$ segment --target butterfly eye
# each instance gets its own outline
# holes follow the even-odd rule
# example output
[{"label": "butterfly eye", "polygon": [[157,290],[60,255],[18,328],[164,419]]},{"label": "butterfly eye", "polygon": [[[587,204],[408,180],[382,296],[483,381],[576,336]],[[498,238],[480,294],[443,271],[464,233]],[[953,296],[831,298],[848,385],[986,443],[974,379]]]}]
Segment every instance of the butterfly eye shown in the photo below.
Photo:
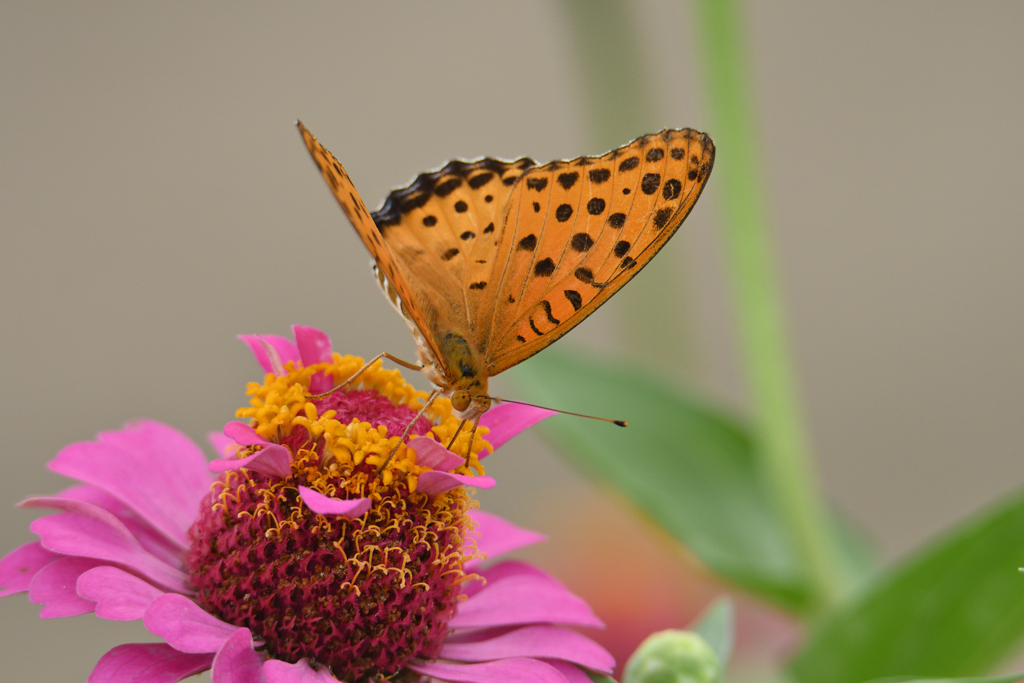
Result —
[{"label": "butterfly eye", "polygon": [[465,390],[459,390],[452,393],[451,398],[450,398],[452,406],[455,410],[461,412],[467,410],[471,402],[469,392]]}]

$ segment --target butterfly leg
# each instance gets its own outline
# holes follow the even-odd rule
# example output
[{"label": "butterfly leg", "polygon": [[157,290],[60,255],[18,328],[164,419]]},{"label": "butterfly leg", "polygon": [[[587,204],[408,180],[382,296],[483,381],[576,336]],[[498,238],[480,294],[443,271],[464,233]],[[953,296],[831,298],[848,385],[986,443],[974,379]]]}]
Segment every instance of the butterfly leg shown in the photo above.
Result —
[{"label": "butterfly leg", "polygon": [[382,358],[386,358],[403,367],[413,370],[422,370],[422,366],[404,360],[396,357],[387,352],[382,352],[366,363],[350,377],[326,392],[320,394],[312,395],[309,398],[317,399],[326,397],[348,386],[375,363]]},{"label": "butterfly leg", "polygon": [[[475,436],[479,422],[479,419],[473,421],[473,423],[469,442],[467,449],[466,457],[468,458],[472,450],[474,439],[475,441]],[[463,419],[460,423],[446,448],[450,451],[456,439],[464,425],[466,424],[467,420]]]},{"label": "butterfly leg", "polygon": [[465,419],[461,421],[446,448],[450,451],[457,437],[461,431],[467,420]]},{"label": "butterfly leg", "polygon": [[404,442],[412,427],[426,411],[433,402],[440,394],[441,389],[435,389],[430,395],[423,407],[406,428],[401,437],[382,464],[377,469],[378,474],[384,470],[390,462],[400,446]]},{"label": "butterfly leg", "polygon": [[479,417],[474,420],[468,445],[466,455],[467,460],[471,455],[476,434],[479,422]]}]

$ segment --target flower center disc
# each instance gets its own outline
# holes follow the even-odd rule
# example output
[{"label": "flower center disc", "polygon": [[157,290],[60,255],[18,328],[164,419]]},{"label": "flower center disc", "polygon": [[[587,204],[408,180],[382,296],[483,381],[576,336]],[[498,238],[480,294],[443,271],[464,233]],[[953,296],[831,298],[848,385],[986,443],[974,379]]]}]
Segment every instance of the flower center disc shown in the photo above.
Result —
[{"label": "flower center disc", "polygon": [[[258,519],[244,513],[263,502],[262,490],[250,480],[234,489],[238,501],[225,510],[212,494],[192,529],[193,543],[189,559],[191,579],[199,604],[228,623],[249,627],[273,657],[293,663],[304,657],[329,666],[336,677],[350,682],[367,676],[395,674],[411,656],[436,657],[447,633],[447,624],[454,614],[463,577],[461,545],[470,520],[465,515],[466,495],[451,496],[446,509],[436,509],[423,494],[385,496],[362,519],[350,520],[319,518],[302,507],[296,492],[279,492],[268,513]],[[270,517],[290,521],[275,530],[267,528]],[[297,508],[306,512],[296,519]]]},{"label": "flower center disc", "polygon": [[[416,416],[421,396],[396,373],[373,366],[360,376],[359,386],[313,398],[309,389],[313,373],[324,373],[342,382],[363,364],[361,359],[334,354],[333,362],[302,367],[286,364],[287,375],[268,374],[263,384],[250,383],[251,407],[237,411],[266,443],[281,444],[292,454],[291,475],[283,479],[248,469],[226,471],[211,488],[190,531],[189,574],[197,603],[229,624],[248,627],[270,656],[293,663],[305,657],[344,681],[393,676],[413,657],[437,657],[459,600],[464,575],[463,541],[474,525],[465,511],[475,504],[461,487],[431,497],[415,489],[420,468],[413,453],[397,439]],[[357,519],[314,514],[299,496],[300,485],[338,499],[371,498],[371,509]],[[446,400],[438,400],[410,430],[410,435],[430,433],[440,440],[456,435],[458,422]],[[488,445],[461,437],[462,451],[471,454],[460,473],[483,472],[475,452]],[[258,444],[239,450],[240,457],[264,447]],[[394,459],[385,458],[397,446]]]}]

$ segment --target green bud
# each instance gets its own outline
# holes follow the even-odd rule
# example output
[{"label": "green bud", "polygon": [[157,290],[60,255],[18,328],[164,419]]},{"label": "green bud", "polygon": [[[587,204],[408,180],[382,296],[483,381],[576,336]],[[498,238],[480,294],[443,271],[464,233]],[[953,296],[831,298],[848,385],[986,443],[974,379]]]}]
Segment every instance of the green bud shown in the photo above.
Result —
[{"label": "green bud", "polygon": [[720,663],[714,651],[701,636],[692,631],[667,630],[653,634],[643,641],[627,662],[623,676],[623,683],[717,683],[721,675]]}]

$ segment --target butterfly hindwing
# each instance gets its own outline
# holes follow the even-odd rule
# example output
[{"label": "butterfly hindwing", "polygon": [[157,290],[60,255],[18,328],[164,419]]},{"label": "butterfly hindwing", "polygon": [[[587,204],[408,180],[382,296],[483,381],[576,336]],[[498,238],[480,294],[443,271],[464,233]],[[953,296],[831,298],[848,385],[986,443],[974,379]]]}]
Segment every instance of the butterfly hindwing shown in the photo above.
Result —
[{"label": "butterfly hindwing", "polygon": [[477,320],[470,313],[478,308],[478,300],[492,295],[487,289],[494,266],[501,223],[505,214],[508,198],[523,170],[535,165],[533,161],[525,158],[514,162],[507,162],[486,158],[474,162],[454,161],[437,171],[421,174],[409,186],[392,192],[379,210],[372,215],[386,243],[405,268],[411,281],[440,309],[438,323],[441,328],[447,323],[468,331],[477,330]]},{"label": "butterfly hindwing", "polygon": [[491,278],[499,283],[488,310],[479,313],[491,317],[489,338],[483,341],[489,374],[493,376],[535,354],[576,326],[626,283],[664,246],[686,217],[702,191],[713,164],[715,147],[709,136],[687,128],[648,135],[600,157],[553,163],[527,170],[513,188],[496,258],[501,269]]}]

